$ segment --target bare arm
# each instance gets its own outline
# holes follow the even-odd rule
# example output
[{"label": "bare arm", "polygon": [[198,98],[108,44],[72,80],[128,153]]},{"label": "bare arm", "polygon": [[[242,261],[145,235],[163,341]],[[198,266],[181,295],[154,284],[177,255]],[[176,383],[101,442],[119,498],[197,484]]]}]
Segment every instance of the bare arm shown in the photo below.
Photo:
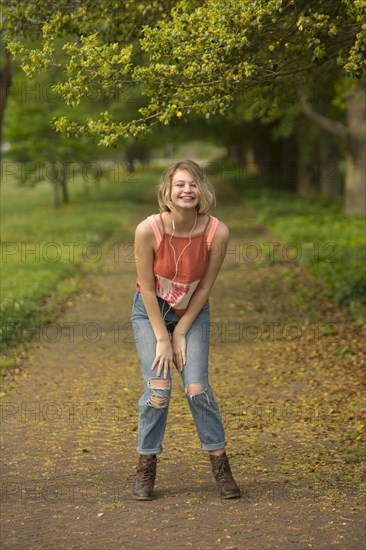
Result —
[{"label": "bare arm", "polygon": [[137,275],[140,286],[140,290],[143,302],[157,341],[157,345],[156,356],[152,364],[152,370],[158,365],[157,375],[160,375],[161,370],[164,370],[164,378],[166,378],[168,369],[172,375],[173,357],[172,348],[169,335],[162,316],[157,299],[155,285],[155,278],[153,269],[154,253],[154,235],[148,220],[145,220],[137,226],[135,234],[135,255],[137,271]]},{"label": "bare arm", "polygon": [[220,222],[216,231],[211,248],[207,270],[190,300],[187,310],[181,318],[175,328],[173,335],[173,342],[174,360],[178,370],[182,371],[186,359],[185,344],[185,336],[197,316],[202,308],[206,303],[214,283],[221,268],[227,249],[229,238],[229,231],[226,225]]}]

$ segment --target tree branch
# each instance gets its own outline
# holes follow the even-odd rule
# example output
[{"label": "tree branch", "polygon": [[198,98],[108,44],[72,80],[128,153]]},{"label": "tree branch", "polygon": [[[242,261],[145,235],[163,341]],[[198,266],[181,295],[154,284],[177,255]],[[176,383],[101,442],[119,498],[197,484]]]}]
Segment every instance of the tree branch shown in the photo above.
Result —
[{"label": "tree branch", "polygon": [[346,142],[348,135],[348,131],[346,126],[340,122],[325,116],[317,111],[314,107],[310,102],[307,94],[304,88],[300,84],[297,87],[298,94],[303,111],[306,116],[317,125],[324,130],[334,135],[339,137]]}]

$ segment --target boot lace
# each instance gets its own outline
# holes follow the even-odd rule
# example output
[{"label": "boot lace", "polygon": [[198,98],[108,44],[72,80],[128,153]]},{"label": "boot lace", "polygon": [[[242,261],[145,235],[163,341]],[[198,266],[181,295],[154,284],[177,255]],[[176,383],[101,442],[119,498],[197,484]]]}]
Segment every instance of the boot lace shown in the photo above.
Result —
[{"label": "boot lace", "polygon": [[218,463],[217,474],[217,478],[220,482],[225,483],[231,482],[231,473],[230,468],[226,461],[224,460],[223,460]]},{"label": "boot lace", "polygon": [[151,461],[144,465],[144,467],[141,473],[142,473],[142,481],[145,482],[151,482],[154,476],[155,472],[155,467],[156,463],[155,461]]}]

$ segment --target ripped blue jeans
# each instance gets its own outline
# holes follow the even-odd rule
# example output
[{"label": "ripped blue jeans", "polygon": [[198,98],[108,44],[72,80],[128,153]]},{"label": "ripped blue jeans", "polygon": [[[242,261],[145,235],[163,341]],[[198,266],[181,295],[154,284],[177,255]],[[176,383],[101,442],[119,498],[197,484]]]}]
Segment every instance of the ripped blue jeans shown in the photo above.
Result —
[{"label": "ripped blue jeans", "polygon": [[[162,372],[159,377],[155,374],[157,369],[151,370],[151,366],[156,354],[156,339],[147,314],[140,292],[135,291],[131,318],[137,350],[139,356],[144,382],[144,393],[139,400],[138,452],[145,455],[161,453],[163,449],[162,444],[166,426],[171,392],[172,381],[169,372],[165,381]],[[196,426],[202,449],[208,451],[217,450],[226,447],[225,434],[219,410],[212,391],[208,381],[208,364],[210,312],[208,302],[201,310],[186,335],[186,363],[181,374],[186,397]],[[180,318],[173,309],[169,309],[167,302],[158,297],[158,302],[168,330],[171,334]],[[195,394],[188,392],[188,387],[192,384],[200,384],[205,390]]]}]

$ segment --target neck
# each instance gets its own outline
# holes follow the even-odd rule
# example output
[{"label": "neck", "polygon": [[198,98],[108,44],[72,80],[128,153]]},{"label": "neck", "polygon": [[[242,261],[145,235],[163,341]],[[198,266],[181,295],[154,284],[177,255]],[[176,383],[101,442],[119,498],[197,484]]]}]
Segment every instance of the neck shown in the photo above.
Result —
[{"label": "neck", "polygon": [[196,210],[191,211],[175,209],[170,213],[171,226],[174,219],[175,232],[189,232],[193,228],[197,221],[198,214]]}]

